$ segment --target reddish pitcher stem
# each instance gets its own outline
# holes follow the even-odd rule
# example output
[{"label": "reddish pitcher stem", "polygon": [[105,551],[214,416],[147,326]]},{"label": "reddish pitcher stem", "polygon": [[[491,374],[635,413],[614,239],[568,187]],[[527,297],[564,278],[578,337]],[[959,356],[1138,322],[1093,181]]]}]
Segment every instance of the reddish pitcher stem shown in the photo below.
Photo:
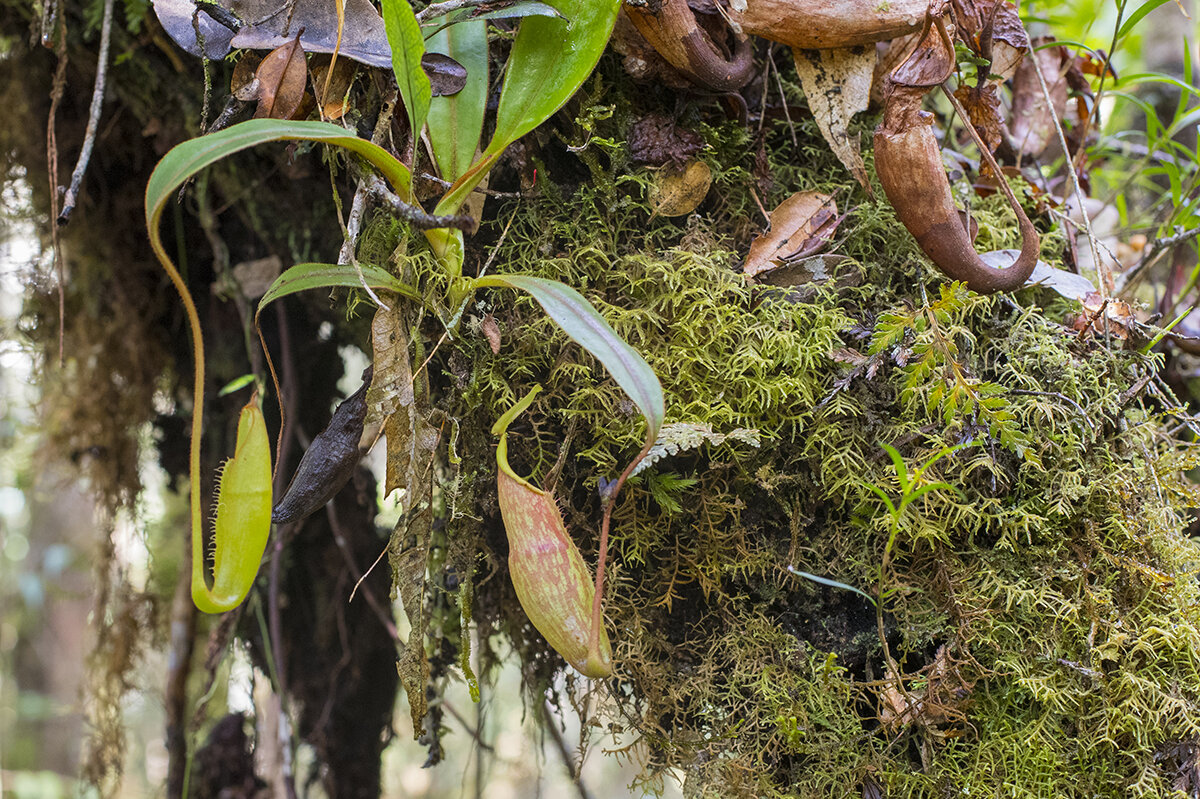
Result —
[{"label": "reddish pitcher stem", "polygon": [[603,623],[602,608],[606,559],[611,519],[616,500],[621,488],[636,466],[646,457],[654,443],[653,436],[646,443],[642,450],[630,463],[620,475],[610,491],[604,508],[600,534],[592,612],[592,621],[588,647],[589,654],[598,654],[600,635]]}]

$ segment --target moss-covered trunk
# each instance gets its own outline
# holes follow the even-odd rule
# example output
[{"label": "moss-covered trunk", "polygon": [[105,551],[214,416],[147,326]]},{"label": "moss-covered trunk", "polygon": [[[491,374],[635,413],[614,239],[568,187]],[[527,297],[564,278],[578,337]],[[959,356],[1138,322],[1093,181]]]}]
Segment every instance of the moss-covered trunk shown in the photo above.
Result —
[{"label": "moss-covered trunk", "polygon": [[[494,420],[537,382],[545,392],[510,429],[509,460],[554,494],[588,563],[595,561],[602,491],[641,447],[642,418],[601,367],[546,319],[537,304],[496,290],[478,293],[453,337],[434,314],[405,311],[422,422],[439,435],[424,473],[429,506],[409,504],[390,534],[392,558],[381,559],[349,604],[359,577],[388,548],[388,533],[375,525],[377,489],[364,468],[325,512],[277,531],[256,590],[235,620],[199,624],[187,602],[167,611],[187,524],[164,530],[148,595],[164,608],[140,642],[168,648],[178,659],[167,691],[172,761],[169,795],[180,795],[187,748],[199,739],[192,715],[214,667],[236,635],[288,705],[331,797],[376,796],[400,660],[427,700],[459,676],[472,623],[487,672],[511,641],[533,697],[554,686],[577,697],[594,691],[600,724],[614,724],[640,736],[648,786],[668,766],[682,769],[695,796],[1163,796],[1173,787],[1193,791],[1200,742],[1200,621],[1193,544],[1182,532],[1195,493],[1181,475],[1195,460],[1192,446],[1166,433],[1174,407],[1156,378],[1158,358],[1067,327],[1069,308],[1055,295],[1033,290],[986,298],[945,282],[926,263],[879,193],[869,196],[827,151],[785,71],[785,110],[757,78],[742,94],[755,128],[711,98],[631,81],[616,57],[546,126],[514,148],[493,174],[479,232],[468,239],[465,270],[547,276],[579,289],[659,375],[669,424],[654,462],[628,483],[614,511],[605,614],[616,673],[606,681],[554,680],[565,665],[531,626],[506,575],[508,553],[495,493]],[[59,321],[54,287],[31,293],[28,332],[44,352],[47,436],[64,456],[79,453],[93,485],[113,509],[132,505],[139,492],[138,449],[156,431],[155,457],[173,479],[184,473],[190,349],[177,301],[152,259],[141,227],[142,190],[156,159],[193,134],[203,87],[199,62],[181,59],[150,16],[134,32],[118,31],[105,121],[83,204],[60,234],[67,257],[64,365],[56,365]],[[258,365],[245,310],[251,306],[231,281],[235,264],[277,255],[285,264],[331,258],[341,244],[327,168],[320,150],[276,146],[216,168],[191,186],[165,226],[209,333],[209,394]],[[340,346],[371,352],[368,297],[341,291],[331,303],[321,291],[285,300],[264,316],[266,339],[281,371],[289,419],[281,483],[294,467],[301,447],[326,424],[343,370]],[[2,127],[6,179],[19,164],[36,206],[49,211],[43,151],[54,58],[29,46],[27,8],[0,5],[1,73],[13,112]],[[773,285],[740,274],[750,240],[764,225],[761,215],[797,190],[837,194],[836,278],[819,280],[811,263]],[[708,166],[714,181],[692,213],[668,218],[654,209],[666,174],[636,161],[627,141],[635,122],[663,116],[687,131],[663,146],[688,150]],[[372,215],[360,237],[357,257],[436,289],[443,278],[406,227],[383,214]],[[69,164],[85,123],[91,42],[79,6],[67,5],[71,70],[57,122],[60,163]],[[231,449],[237,397],[210,406],[204,450],[209,473]],[[981,200],[977,215],[994,248],[1015,242],[1013,218],[998,198]],[[388,591],[402,595],[414,585],[420,612],[407,608],[419,652],[398,641]],[[192,791],[215,794],[242,771],[198,769]],[[361,132],[370,131],[381,98],[374,79],[363,79]],[[425,719],[431,762],[437,762],[442,717],[434,700]],[[1044,223],[1043,259],[1059,263],[1064,240]],[[354,182],[337,166],[336,190],[348,206]],[[229,83],[230,64],[211,64],[217,94]],[[92,753],[117,752],[118,741],[97,739]],[[97,661],[94,670],[127,668],[128,660]],[[244,751],[236,734],[213,740]]]}]

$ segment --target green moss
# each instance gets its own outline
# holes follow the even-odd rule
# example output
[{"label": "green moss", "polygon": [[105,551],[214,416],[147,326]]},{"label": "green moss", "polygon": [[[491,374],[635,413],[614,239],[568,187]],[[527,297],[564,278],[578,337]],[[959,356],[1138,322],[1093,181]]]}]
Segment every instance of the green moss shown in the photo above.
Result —
[{"label": "green moss", "polygon": [[[768,132],[770,207],[797,189],[843,187],[839,250],[864,266],[864,284],[795,292],[745,283],[739,260],[762,221],[749,189],[757,181],[751,137],[729,124],[703,128],[715,187],[696,213],[679,221],[654,218],[644,203],[650,172],[629,170],[617,144],[634,112],[624,98],[603,97],[616,111],[602,118],[580,111],[600,145],[583,172],[611,171],[599,188],[558,184],[544,195],[494,212],[509,228],[491,269],[555,278],[581,290],[655,369],[667,396],[667,421],[759,432],[759,447],[738,439],[666,456],[625,489],[615,510],[606,613],[618,674],[607,684],[621,707],[602,721],[629,725],[644,738],[648,787],[663,767],[683,768],[695,796],[825,796],[859,793],[870,782],[896,797],[1165,795],[1180,765],[1172,747],[1200,740],[1200,621],[1193,570],[1198,552],[1180,531],[1196,493],[1179,476],[1196,459],[1192,448],[1161,433],[1162,409],[1133,387],[1157,365],[1145,356],[1079,338],[1032,302],[1036,296],[982,297],[940,283],[887,205],[854,188],[804,122],[798,153],[784,124]],[[560,663],[527,625],[502,575],[505,545],[490,488],[491,422],[535,381],[547,389],[511,433],[510,457],[518,470],[551,481],[576,541],[594,558],[599,480],[613,478],[640,447],[644,427],[633,406],[595,362],[548,321],[532,301],[499,291],[479,295],[458,337],[442,347],[439,402],[462,430],[446,538],[468,566],[483,552],[474,617],[484,630],[505,630],[523,659],[531,684],[545,687]],[[895,497],[901,487],[884,445],[895,445],[911,470],[946,447],[970,442],[924,475],[956,487],[927,494],[902,516],[890,564],[878,582],[891,522],[872,485]],[[871,605],[859,596],[797,577],[787,566],[884,595],[884,630],[902,677],[888,673]],[[1015,232],[1001,202],[978,202],[983,247],[1015,246]],[[494,355],[479,330],[485,313],[499,322],[503,347]],[[1050,235],[1042,256],[1053,260],[1062,240]],[[501,222],[479,234],[495,243]]]}]

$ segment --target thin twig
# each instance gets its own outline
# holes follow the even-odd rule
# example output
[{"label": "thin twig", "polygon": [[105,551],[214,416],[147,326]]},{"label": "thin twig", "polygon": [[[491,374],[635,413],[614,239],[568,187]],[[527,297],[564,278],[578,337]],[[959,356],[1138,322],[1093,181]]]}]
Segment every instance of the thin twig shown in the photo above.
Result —
[{"label": "thin twig", "polygon": [[494,2],[494,0],[445,0],[444,2],[432,4],[416,14],[416,18],[419,23],[424,23],[428,21],[464,8],[483,6]]},{"label": "thin twig", "polygon": [[514,208],[500,236],[495,245],[493,245],[487,259],[479,271],[479,277],[484,276],[493,263],[507,237],[509,230],[517,215],[519,208]]},{"label": "thin twig", "polygon": [[790,116],[788,102],[778,67],[774,63],[774,51],[773,47],[768,50],[768,60],[774,68],[775,77],[781,100],[783,114],[788,124],[794,147],[798,149],[799,147],[798,139],[794,123]]},{"label": "thin twig", "polygon": [[[1071,191],[1075,198],[1096,269],[1101,298],[1107,298],[1110,277],[1107,266],[1101,258],[1098,250],[1096,237],[1092,229],[1076,169],[1070,154],[1061,120],[1054,108],[1051,92],[1031,41],[1027,45],[1027,56],[1032,62],[1058,141],[1064,155],[1064,163],[1068,173]],[[1104,80],[1101,76],[1101,86]]]},{"label": "thin twig", "polygon": [[[330,501],[325,507],[335,543],[339,548],[350,571],[356,582],[346,604],[352,602],[356,592],[362,586],[363,594],[369,606],[376,615],[392,641],[399,641],[398,631],[388,611],[378,599],[370,587],[361,585],[367,575],[360,573],[337,516],[335,501]],[[371,569],[379,562],[377,558]]]},{"label": "thin twig", "polygon": [[392,192],[378,175],[370,174],[365,180],[369,198],[376,201],[388,212],[418,229],[454,228],[470,232],[477,227],[476,221],[468,215],[436,215],[430,214],[419,207],[405,202]]},{"label": "thin twig", "polygon": [[[358,181],[349,216],[346,223],[342,225],[344,238],[343,246],[339,254],[338,263],[359,265],[355,256],[357,239],[360,231],[362,218],[365,211],[367,192],[367,182],[365,177]],[[390,127],[398,95],[394,90],[383,103],[371,140],[373,144],[381,145]],[[360,270],[360,282],[369,297],[381,308],[389,309],[367,284]],[[339,224],[341,219],[339,211]]]},{"label": "thin twig", "polygon": [[[65,20],[61,6],[61,0],[57,0],[52,7],[52,19],[42,22],[52,29],[43,33],[43,41],[58,39],[54,45],[57,63],[52,85],[47,127],[47,154],[51,216],[57,218],[59,205],[58,182],[58,153],[56,131],[56,120],[58,108],[64,93],[68,60]],[[51,241],[52,255],[57,277],[59,314],[59,367],[64,364],[65,336],[65,265],[57,225],[51,225]]]},{"label": "thin twig", "polygon": [[545,727],[549,732],[577,791],[580,799],[591,799],[591,795],[582,781],[580,771],[574,762],[570,749],[557,725],[557,721],[554,716],[548,701],[544,701],[542,705],[543,718],[545,723]]},{"label": "thin twig", "polygon": [[82,145],[69,187],[65,195],[62,208],[57,218],[57,224],[65,225],[74,209],[79,191],[89,164],[94,145],[102,109],[106,86],[106,79],[109,57],[114,0],[105,0],[104,4],[97,67],[87,125]]},{"label": "thin twig", "polygon": [[[524,195],[519,192],[507,192],[489,189],[478,186],[472,189],[472,193],[479,193],[494,197],[506,199],[521,199]],[[432,174],[424,172],[415,175],[416,178],[432,183],[444,189],[448,189],[452,187],[454,183]]]}]

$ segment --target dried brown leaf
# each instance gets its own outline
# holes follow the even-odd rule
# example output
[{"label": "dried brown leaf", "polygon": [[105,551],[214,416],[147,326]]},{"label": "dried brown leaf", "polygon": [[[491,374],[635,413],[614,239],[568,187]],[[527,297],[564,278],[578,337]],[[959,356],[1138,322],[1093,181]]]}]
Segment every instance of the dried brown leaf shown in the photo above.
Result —
[{"label": "dried brown leaf", "polygon": [[702,149],[704,140],[694,132],[677,126],[673,118],[660,114],[650,114],[641,118],[630,127],[626,140],[632,160],[636,163],[658,167],[669,164],[680,166]]},{"label": "dried brown leaf", "polygon": [[492,314],[488,313],[483,318],[480,326],[481,330],[488,342],[493,354],[498,354],[500,350],[502,342],[501,332],[498,324]]},{"label": "dried brown leaf", "polygon": [[231,76],[230,87],[231,93],[239,100],[246,102],[257,99],[260,85],[255,73],[262,59],[255,53],[246,53],[237,62]]},{"label": "dried brown leaf", "polygon": [[[1009,126],[1009,138],[1013,149],[1022,154],[1033,157],[1041,156],[1057,139],[1054,126],[1054,116],[1064,119],[1069,91],[1067,76],[1071,62],[1069,53],[1064,46],[1035,49],[1036,63],[1031,59],[1024,60],[1017,69],[1013,81],[1013,95]],[[1037,73],[1038,66],[1046,79],[1052,106],[1048,104]]]},{"label": "dried brown leaf", "polygon": [[670,217],[682,216],[692,212],[705,198],[712,182],[711,169],[702,161],[693,159],[689,161],[682,171],[660,173],[651,193],[650,203],[655,215]]},{"label": "dried brown leaf", "polygon": [[432,525],[432,487],[434,458],[439,432],[429,424],[426,417],[428,386],[422,375],[413,376],[407,330],[414,320],[407,319],[404,308],[378,309],[372,323],[372,346],[374,358],[374,376],[367,397],[369,414],[383,413],[387,440],[386,495],[398,488],[404,488],[404,510],[393,531],[389,545],[389,559],[402,604],[411,624],[411,632],[397,663],[400,678],[408,696],[415,736],[422,735],[427,707],[425,691],[430,672],[424,641],[428,620],[425,608],[427,562]]},{"label": "dried brown leaf", "polygon": [[996,85],[990,81],[980,86],[969,86],[961,83],[954,93],[967,111],[969,120],[991,151],[995,150],[1002,138],[1002,125],[1000,101]]},{"label": "dried brown leaf", "polygon": [[454,95],[463,89],[467,80],[467,71],[458,61],[447,55],[439,53],[427,52],[421,58],[422,68],[430,79],[432,96],[436,97]]},{"label": "dried brown leaf", "polygon": [[341,59],[334,64],[331,75],[328,63],[320,65],[314,64],[312,68],[313,84],[318,93],[317,100],[324,118],[331,120],[340,119],[349,108],[347,95],[355,75],[356,69],[352,61]]},{"label": "dried brown leaf", "polygon": [[300,33],[294,39],[270,52],[263,60],[255,73],[259,82],[258,103],[254,118],[291,119],[300,108],[307,83],[307,67],[304,50],[300,43]]},{"label": "dried brown leaf", "polygon": [[849,135],[848,130],[851,119],[858,112],[867,109],[876,55],[874,46],[859,46],[830,50],[811,50],[793,49],[795,64],[810,109],[824,137],[835,154],[869,194],[871,187],[861,155],[858,137]]},{"label": "dried brown leaf", "polygon": [[770,213],[770,230],[752,241],[743,271],[746,276],[752,278],[763,272],[781,266],[786,260],[815,254],[824,246],[836,228],[837,206],[831,195],[814,191],[801,191],[789,197]]}]

